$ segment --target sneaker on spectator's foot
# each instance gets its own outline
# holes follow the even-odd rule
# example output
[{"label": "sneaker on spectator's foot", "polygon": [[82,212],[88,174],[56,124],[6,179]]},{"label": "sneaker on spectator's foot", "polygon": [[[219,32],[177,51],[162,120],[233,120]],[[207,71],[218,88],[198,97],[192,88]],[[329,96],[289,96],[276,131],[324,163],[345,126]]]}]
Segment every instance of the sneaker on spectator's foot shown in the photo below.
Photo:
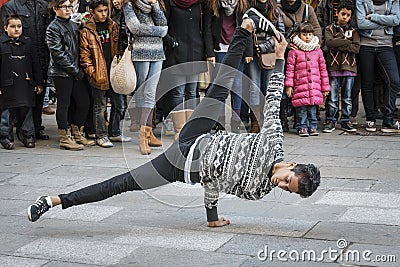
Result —
[{"label": "sneaker on spectator's foot", "polygon": [[309,134],[306,128],[301,128],[303,129],[298,130],[298,135],[301,137],[308,137],[309,135]]},{"label": "sneaker on spectator's foot", "polygon": [[111,136],[108,138],[112,141],[119,142],[131,142],[132,140],[132,138],[121,135],[117,135],[119,136]]},{"label": "sneaker on spectator's foot", "polygon": [[325,124],[323,129],[322,132],[327,133],[332,133],[335,129],[335,122],[331,121],[327,121],[326,124]]},{"label": "sneaker on spectator's foot", "polygon": [[309,131],[309,135],[312,136],[318,136],[319,134],[318,130],[314,128],[311,128]]},{"label": "sneaker on spectator's foot", "polygon": [[366,131],[371,132],[375,132],[377,131],[376,126],[374,121],[366,121],[366,128],[365,126]]},{"label": "sneaker on spectator's foot", "polygon": [[396,121],[396,122],[389,126],[385,125],[382,125],[382,127],[381,131],[385,133],[400,133],[400,122],[398,121]]},{"label": "sneaker on spectator's foot", "polygon": [[52,206],[52,204],[50,198],[47,196],[41,196],[36,199],[35,203],[29,206],[27,212],[29,221],[34,222],[39,219],[41,215],[48,211]]},{"label": "sneaker on spectator's foot", "polygon": [[258,30],[266,32],[267,34],[271,36],[275,36],[280,43],[281,39],[281,35],[279,32],[271,22],[267,19],[258,11],[254,8],[251,8],[247,10],[243,16],[243,19],[248,18],[252,20],[253,22],[253,26],[255,31],[259,31]]},{"label": "sneaker on spectator's foot", "polygon": [[10,150],[14,149],[14,143],[6,138],[1,140],[0,141],[0,142],[3,147],[4,148],[8,150]]},{"label": "sneaker on spectator's foot", "polygon": [[341,125],[342,130],[343,130],[347,132],[356,132],[357,130],[353,125],[351,121],[346,121],[348,122],[342,122]]},{"label": "sneaker on spectator's foot", "polygon": [[106,148],[113,147],[113,145],[108,138],[109,137],[101,137],[103,138],[98,138],[96,141],[97,144],[102,147]]},{"label": "sneaker on spectator's foot", "polygon": [[358,123],[356,119],[356,117],[352,117],[351,120],[353,126],[359,125],[358,124]]}]

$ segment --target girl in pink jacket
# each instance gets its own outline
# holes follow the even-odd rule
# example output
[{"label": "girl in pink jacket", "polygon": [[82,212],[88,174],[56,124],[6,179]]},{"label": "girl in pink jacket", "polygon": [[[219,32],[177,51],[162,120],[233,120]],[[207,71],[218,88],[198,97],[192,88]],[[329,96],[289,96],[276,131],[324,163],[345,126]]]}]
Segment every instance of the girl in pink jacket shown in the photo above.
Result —
[{"label": "girl in pink jacket", "polygon": [[318,37],[313,34],[314,30],[310,23],[306,22],[300,25],[299,30],[299,34],[293,38],[292,42],[293,49],[289,51],[287,60],[285,84],[287,96],[292,98],[292,104],[295,108],[296,112],[296,129],[299,135],[303,137],[319,135],[317,128],[317,106],[323,104],[324,98],[330,91],[329,79],[322,50],[320,49]]}]

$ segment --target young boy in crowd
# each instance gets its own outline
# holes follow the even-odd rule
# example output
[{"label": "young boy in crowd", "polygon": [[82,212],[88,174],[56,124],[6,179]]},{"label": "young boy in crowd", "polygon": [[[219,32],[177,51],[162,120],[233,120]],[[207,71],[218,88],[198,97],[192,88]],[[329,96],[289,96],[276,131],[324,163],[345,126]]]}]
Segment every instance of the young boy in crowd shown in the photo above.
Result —
[{"label": "young boy in crowd", "polygon": [[337,21],[329,25],[325,29],[325,43],[328,49],[327,58],[327,66],[331,89],[326,101],[326,123],[323,132],[330,133],[335,130],[336,120],[336,116],[338,109],[339,87],[341,88],[341,115],[340,120],[341,128],[348,132],[355,132],[356,128],[352,124],[351,120],[352,106],[352,100],[351,93],[357,72],[356,55],[359,51],[360,47],[360,38],[357,32],[349,23],[354,11],[353,3],[346,1],[339,3]]},{"label": "young boy in crowd", "polygon": [[103,112],[106,108],[106,91],[110,89],[109,73],[112,60],[117,51],[118,37],[118,25],[108,16],[108,8],[109,4],[108,0],[92,0],[89,5],[89,10],[93,17],[86,23],[81,32],[80,39],[80,62],[88,78],[89,83],[91,87],[93,102],[93,119],[97,140],[97,144],[102,147],[112,147],[113,145],[108,138],[107,134],[106,123]]},{"label": "young boy in crowd", "polygon": [[35,132],[32,114],[32,109],[35,105],[35,92],[39,95],[42,91],[43,80],[41,71],[39,67],[39,60],[35,51],[31,40],[27,37],[21,36],[22,32],[22,23],[21,18],[17,15],[11,14],[4,20],[4,28],[5,32],[0,37],[0,105],[3,109],[1,114],[0,129],[0,143],[6,149],[13,150],[14,144],[12,118],[16,118],[16,131],[18,139],[28,148],[35,148]]}]

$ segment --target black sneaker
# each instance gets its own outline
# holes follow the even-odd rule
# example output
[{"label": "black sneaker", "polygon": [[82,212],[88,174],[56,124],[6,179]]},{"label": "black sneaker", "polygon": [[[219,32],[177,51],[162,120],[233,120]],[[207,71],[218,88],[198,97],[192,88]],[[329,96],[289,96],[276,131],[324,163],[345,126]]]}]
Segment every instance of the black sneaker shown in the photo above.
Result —
[{"label": "black sneaker", "polygon": [[1,145],[5,148],[5,149],[10,150],[14,149],[14,143],[9,140],[7,138],[0,140]]},{"label": "black sneaker", "polygon": [[279,41],[277,42],[281,42],[281,34],[277,30],[273,24],[267,19],[258,11],[254,8],[249,8],[243,16],[243,19],[248,18],[252,20],[254,24],[252,25],[255,27],[254,31],[263,31],[270,35],[271,36],[275,36],[275,38]]},{"label": "black sneaker", "polygon": [[382,125],[382,127],[381,131],[385,133],[400,133],[400,122],[398,121],[395,122],[395,123],[390,126]]},{"label": "black sneaker", "polygon": [[30,205],[28,208],[27,212],[29,221],[34,222],[39,219],[41,215],[48,211],[51,207],[51,205],[49,205],[46,199],[47,196],[42,196],[38,197],[34,204]]},{"label": "black sneaker", "polygon": [[347,132],[356,132],[357,130],[352,124],[349,120],[348,122],[345,122],[341,123],[341,126],[342,130],[346,131]]},{"label": "black sneaker", "polygon": [[322,132],[327,133],[332,133],[335,129],[335,122],[331,121],[327,121],[322,131]]},{"label": "black sneaker", "polygon": [[376,132],[377,129],[376,128],[375,122],[373,121],[366,121],[366,128],[365,126],[366,131],[371,132]]}]

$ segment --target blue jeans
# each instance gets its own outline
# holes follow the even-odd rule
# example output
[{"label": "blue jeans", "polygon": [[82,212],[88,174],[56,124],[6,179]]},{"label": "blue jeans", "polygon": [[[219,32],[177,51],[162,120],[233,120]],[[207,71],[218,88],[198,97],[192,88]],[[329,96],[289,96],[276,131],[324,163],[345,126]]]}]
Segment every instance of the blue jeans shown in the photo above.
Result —
[{"label": "blue jeans", "polygon": [[265,93],[266,89],[269,79],[272,74],[272,70],[264,70],[259,67],[257,58],[254,58],[247,66],[247,70],[244,72],[248,75],[252,82],[249,89],[250,93],[250,97],[249,102],[250,102],[250,106],[256,106],[261,104],[260,100],[260,96]]},{"label": "blue jeans", "polygon": [[106,110],[106,90],[102,90],[92,87],[93,110],[93,123],[95,131],[97,138],[107,137],[106,123],[104,115],[104,111]]},{"label": "blue jeans", "polygon": [[162,61],[133,61],[135,67],[137,78],[137,90],[135,93],[136,107],[141,108],[153,108],[155,105],[156,91],[160,76],[162,68]]},{"label": "blue jeans", "polygon": [[374,99],[374,81],[375,77],[374,66],[376,65],[381,69],[383,77],[387,86],[384,86],[384,95],[383,99],[384,103],[383,113],[384,117],[383,122],[383,126],[391,126],[394,122],[394,113],[397,94],[400,90],[400,79],[395,54],[392,47],[371,47],[362,45],[360,48],[359,57],[359,66],[361,78],[361,92],[367,121],[376,121],[376,117]]},{"label": "blue jeans", "polygon": [[351,121],[352,103],[352,90],[355,78],[356,77],[350,76],[343,76],[341,77],[329,77],[330,81],[331,91],[327,98],[326,103],[326,120],[329,121],[336,122],[336,115],[338,111],[339,91],[339,86],[341,89],[341,117],[340,122],[347,122]]},{"label": "blue jeans", "polygon": [[170,79],[173,79],[174,84],[179,84],[171,90],[171,103],[172,109],[178,107],[179,110],[184,108],[180,106],[183,102],[184,97],[185,99],[185,104],[187,109],[194,109],[196,105],[195,101],[196,97],[198,74],[192,75],[175,75]]},{"label": "blue jeans", "polygon": [[110,117],[109,121],[108,132],[109,136],[117,136],[121,135],[120,123],[123,118],[124,114],[124,111],[125,95],[115,93],[112,89],[107,91],[107,95],[110,97],[111,105]]},{"label": "blue jeans", "polygon": [[[242,75],[237,75],[234,81],[234,83],[231,92],[231,105],[232,109],[236,110],[240,110],[241,106],[242,99]],[[221,63],[226,54],[226,52],[215,52],[216,61],[217,63]],[[238,74],[242,73],[244,68],[244,61],[241,61],[241,62],[238,68]],[[214,71],[217,72],[217,70]]]},{"label": "blue jeans", "polygon": [[318,125],[318,122],[316,114],[317,112],[317,107],[319,107],[314,105],[312,106],[303,106],[295,107],[296,111],[296,129],[299,130],[304,128],[308,130],[313,129],[317,129]]},{"label": "blue jeans", "polygon": [[14,141],[12,119],[15,115],[16,121],[16,130],[19,135],[23,138],[35,137],[35,130],[34,126],[32,108],[28,107],[16,107],[14,108],[4,109],[1,114],[0,121],[0,140],[7,139],[12,142]]}]

